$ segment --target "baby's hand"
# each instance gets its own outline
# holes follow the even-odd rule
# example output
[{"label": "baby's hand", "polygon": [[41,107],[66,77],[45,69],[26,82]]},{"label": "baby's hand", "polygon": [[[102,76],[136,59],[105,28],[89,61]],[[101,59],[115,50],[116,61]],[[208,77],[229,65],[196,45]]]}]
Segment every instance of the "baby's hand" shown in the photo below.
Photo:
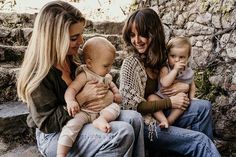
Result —
[{"label": "baby's hand", "polygon": [[123,102],[122,101],[122,97],[121,94],[114,94],[114,102],[119,103]]},{"label": "baby's hand", "polygon": [[164,122],[160,122],[159,126],[161,129],[165,128],[166,130],[169,126],[169,125],[167,121],[162,121]]},{"label": "baby's hand", "polygon": [[80,107],[77,101],[69,101],[71,102],[67,102],[67,106],[68,114],[73,117],[80,111]]},{"label": "baby's hand", "polygon": [[184,71],[186,64],[182,62],[176,62],[174,66],[174,69],[178,71],[178,72],[183,71]]}]

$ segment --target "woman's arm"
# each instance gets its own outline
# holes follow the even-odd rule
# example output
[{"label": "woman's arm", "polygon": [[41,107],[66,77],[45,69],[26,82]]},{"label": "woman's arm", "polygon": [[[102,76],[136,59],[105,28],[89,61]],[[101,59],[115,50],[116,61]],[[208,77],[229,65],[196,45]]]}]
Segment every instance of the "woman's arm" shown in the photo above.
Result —
[{"label": "woman's arm", "polygon": [[172,108],[174,109],[178,109],[185,110],[187,109],[190,103],[190,101],[187,94],[183,93],[179,93],[174,96],[171,96],[170,99],[172,104]]},{"label": "woman's arm", "polygon": [[113,102],[113,94],[109,89],[108,91],[105,96],[106,97],[104,97],[90,101],[85,103],[83,107],[88,110],[91,110],[95,112],[99,112],[100,111],[106,107]]},{"label": "woman's arm", "polygon": [[139,103],[137,107],[137,111],[143,114],[147,114],[150,113],[152,114],[158,111],[165,109],[170,109],[171,107],[171,102],[170,98],[165,98],[167,99],[162,99],[154,101],[147,101]]},{"label": "woman's arm", "polygon": [[193,99],[195,97],[196,89],[195,83],[193,80],[190,86],[189,97],[191,99]]},{"label": "woman's arm", "polygon": [[142,102],[138,104],[137,111],[143,114],[152,113],[154,113],[161,110],[166,109],[171,109],[169,108],[177,109],[186,110],[190,103],[188,98],[186,94],[182,93],[180,93],[176,95],[169,98],[165,98],[160,100],[152,101]]},{"label": "woman's arm", "polygon": [[171,86],[161,89],[162,94],[168,96],[168,97],[173,96],[177,94],[182,92],[183,93],[188,93],[190,87],[189,84],[184,83],[180,82],[175,82],[177,83],[173,83]]},{"label": "woman's arm", "polygon": [[[32,96],[32,99],[33,103],[29,104],[29,111],[30,113],[27,119],[27,123],[28,123],[30,127],[35,127],[35,126],[45,133],[59,132],[69,119],[71,119],[67,112],[63,107],[64,104],[65,106],[64,98],[64,94],[61,94],[61,98],[62,99],[58,98],[59,94],[56,94],[54,83],[56,82],[56,79],[52,79],[45,78],[40,84],[34,91],[31,96]],[[59,84],[55,85],[60,88]]]},{"label": "woman's arm", "polygon": [[78,101],[81,106],[82,106],[86,103],[90,101],[96,100],[102,98],[106,95],[108,91],[108,87],[103,83],[98,83],[98,81],[96,80],[90,80],[92,81],[88,81],[82,89],[76,96],[76,100]]}]

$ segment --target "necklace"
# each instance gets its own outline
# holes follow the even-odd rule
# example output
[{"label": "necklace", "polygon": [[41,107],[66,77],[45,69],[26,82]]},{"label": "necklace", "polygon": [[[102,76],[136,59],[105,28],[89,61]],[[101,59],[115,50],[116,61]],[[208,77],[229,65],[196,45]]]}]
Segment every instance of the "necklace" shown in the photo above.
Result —
[{"label": "necklace", "polygon": [[71,73],[70,65],[69,65],[68,61],[64,61],[66,62],[62,65],[63,67],[62,66],[63,71],[68,72],[66,73]]}]

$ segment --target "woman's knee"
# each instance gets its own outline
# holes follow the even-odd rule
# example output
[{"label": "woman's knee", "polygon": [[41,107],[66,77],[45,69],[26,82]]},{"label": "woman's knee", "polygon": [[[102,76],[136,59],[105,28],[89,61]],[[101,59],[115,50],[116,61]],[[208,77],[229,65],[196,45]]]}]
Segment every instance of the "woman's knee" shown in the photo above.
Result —
[{"label": "woman's knee", "polygon": [[127,144],[129,143],[129,145],[133,143],[135,139],[135,136],[133,127],[128,123],[120,121],[114,121],[116,122],[111,122],[112,128],[113,130],[114,128],[114,130],[113,134],[114,133],[113,137],[116,138],[117,138],[117,142],[120,141],[123,143],[124,141],[124,139]]},{"label": "woman's knee", "polygon": [[212,110],[212,106],[210,101],[206,100],[193,100],[191,104],[191,107],[194,108],[195,111],[198,111],[202,112],[203,111],[207,111],[207,112]]},{"label": "woman's knee", "polygon": [[143,119],[141,115],[141,114],[136,111],[130,110],[121,110],[120,116],[119,116],[118,120],[124,121],[130,123],[132,125],[136,125],[133,127],[141,127],[143,124]]}]

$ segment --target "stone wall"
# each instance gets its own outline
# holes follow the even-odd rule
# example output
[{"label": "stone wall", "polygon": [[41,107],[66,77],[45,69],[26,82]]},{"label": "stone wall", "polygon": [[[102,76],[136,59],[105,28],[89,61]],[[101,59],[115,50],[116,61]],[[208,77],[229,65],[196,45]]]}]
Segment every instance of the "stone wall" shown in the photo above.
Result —
[{"label": "stone wall", "polygon": [[[236,19],[236,4],[235,0],[178,0],[174,0],[170,1],[166,0],[139,0],[132,8],[143,7],[147,6],[153,8],[160,16],[164,25],[167,40],[174,36],[185,36],[190,38],[192,45],[192,53],[191,64],[195,72],[195,80],[197,87],[197,97],[210,100],[213,104],[213,116],[215,127],[215,135],[219,140],[220,152],[225,156],[236,157]],[[32,31],[35,14],[19,14],[13,13],[5,14],[0,14],[0,88],[0,104],[9,101],[17,101],[15,86],[15,73],[17,72]],[[101,22],[94,23],[89,21],[85,38],[89,38],[97,33],[106,37],[116,46],[117,50],[122,50],[120,34],[123,23],[109,23]],[[120,51],[117,53],[116,64],[117,69],[121,64],[122,60],[126,55]]]},{"label": "stone wall", "polygon": [[157,11],[164,25],[166,33],[167,40],[174,36],[185,36],[190,38],[192,45],[192,53],[191,64],[196,74],[195,81],[198,89],[197,94],[199,98],[204,98],[213,101],[213,113],[215,128],[215,136],[225,141],[222,148],[232,152],[234,157],[236,154],[236,0],[187,0],[189,1],[181,0],[180,1],[174,0],[170,1],[166,0],[142,0],[136,3],[139,8],[148,6]]}]

